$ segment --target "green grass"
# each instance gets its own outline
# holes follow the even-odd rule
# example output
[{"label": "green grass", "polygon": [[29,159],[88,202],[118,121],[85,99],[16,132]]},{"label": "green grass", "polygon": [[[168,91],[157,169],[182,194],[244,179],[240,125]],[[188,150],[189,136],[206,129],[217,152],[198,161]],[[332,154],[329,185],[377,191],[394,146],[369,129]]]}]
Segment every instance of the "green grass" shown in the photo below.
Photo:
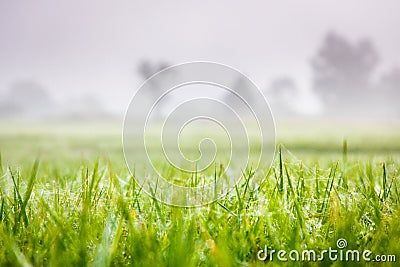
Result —
[{"label": "green grass", "polygon": [[[310,142],[305,150],[300,149],[306,142],[287,141],[288,147],[279,147],[272,168],[246,169],[244,179],[224,198],[207,206],[196,208],[177,208],[161,204],[142,192],[124,165],[118,137],[109,135],[92,138],[91,134],[37,134],[4,132],[0,136],[0,149],[3,153],[0,159],[0,265],[71,266],[100,266],[121,265],[154,266],[263,266],[267,263],[257,260],[257,252],[262,248],[292,250],[313,249],[317,251],[336,247],[336,241],[340,238],[347,239],[348,249],[371,250],[374,254],[395,254],[400,262],[400,163],[397,156],[399,144],[394,142],[390,151],[373,150],[379,143],[363,147],[360,143],[358,150],[354,151],[350,140],[347,144],[331,142],[324,145],[320,138],[314,148]],[[262,178],[264,183],[255,187],[253,181]],[[326,262],[309,263],[313,265],[331,264]],[[282,264],[300,266],[302,262]],[[330,156],[318,158],[318,153]],[[276,258],[271,264],[281,264]],[[334,262],[339,266],[346,263]]]}]

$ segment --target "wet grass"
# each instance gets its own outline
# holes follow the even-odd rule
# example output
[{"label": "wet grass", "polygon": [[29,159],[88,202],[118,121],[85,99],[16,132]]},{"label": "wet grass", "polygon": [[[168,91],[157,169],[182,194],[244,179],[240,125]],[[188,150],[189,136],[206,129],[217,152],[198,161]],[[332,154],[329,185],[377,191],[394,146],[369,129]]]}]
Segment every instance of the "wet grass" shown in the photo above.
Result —
[{"label": "wet grass", "polygon": [[[0,265],[27,266],[112,266],[121,265],[154,266],[263,266],[267,263],[259,260],[256,255],[267,246],[271,250],[312,250],[321,251],[330,247],[337,249],[337,240],[343,238],[348,242],[347,249],[372,250],[371,259],[376,255],[396,255],[400,261],[400,165],[399,158],[389,153],[375,157],[373,149],[365,148],[369,156],[355,155],[351,142],[341,142],[327,157],[318,158],[318,148],[311,160],[284,146],[279,146],[272,168],[263,167],[257,170],[247,169],[244,178],[228,195],[214,203],[198,208],[177,208],[161,204],[143,192],[126,168],[119,150],[119,140],[86,137],[80,138],[36,135],[17,138],[4,133],[0,139],[2,154],[0,158]],[[326,257],[324,262],[306,262],[312,265],[345,265],[347,262],[331,262]],[[271,264],[282,264],[276,257],[266,260]],[[283,264],[300,266],[305,262],[289,262]],[[262,178],[263,183],[255,185],[254,180]]]}]

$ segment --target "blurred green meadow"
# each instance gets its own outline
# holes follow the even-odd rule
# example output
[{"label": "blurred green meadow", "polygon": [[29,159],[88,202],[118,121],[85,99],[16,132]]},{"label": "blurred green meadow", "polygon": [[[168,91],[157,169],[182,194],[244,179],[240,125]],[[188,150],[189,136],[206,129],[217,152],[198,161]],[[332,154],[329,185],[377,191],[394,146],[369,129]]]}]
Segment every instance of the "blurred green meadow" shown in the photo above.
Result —
[{"label": "blurred green meadow", "polygon": [[[37,158],[44,162],[64,164],[65,161],[79,162],[83,160],[94,160],[100,158],[107,158],[116,164],[125,164],[122,149],[122,124],[113,121],[93,123],[77,122],[54,122],[50,123],[36,122],[4,122],[0,123],[0,146],[3,158],[7,162],[19,164],[30,163]],[[369,121],[309,120],[305,121],[299,120],[284,120],[276,122],[276,143],[283,145],[303,161],[316,161],[337,160],[341,158],[343,141],[347,140],[349,157],[360,158],[383,158],[400,156],[400,124],[398,120]],[[194,149],[197,149],[197,144],[193,144]]]},{"label": "blurred green meadow", "polygon": [[[103,123],[32,123],[0,122],[0,194],[1,198],[0,217],[0,265],[25,266],[109,266],[124,265],[147,266],[263,266],[267,263],[274,265],[327,265],[342,266],[350,263],[337,260],[280,261],[275,256],[262,261],[256,255],[267,246],[271,250],[312,250],[321,251],[330,247],[337,248],[337,239],[344,238],[348,244],[347,249],[372,250],[371,259],[378,255],[394,255],[400,261],[400,132],[400,123],[396,121],[331,121],[309,120],[305,121],[283,121],[276,124],[277,149],[271,169],[261,163],[260,169],[244,169],[244,178],[228,195],[209,205],[198,208],[181,208],[168,206],[158,202],[143,192],[127,169],[122,150],[122,124],[113,122]],[[255,187],[253,179],[264,181]],[[396,266],[396,262],[386,262],[385,266]],[[364,265],[362,260],[351,265]]]}]

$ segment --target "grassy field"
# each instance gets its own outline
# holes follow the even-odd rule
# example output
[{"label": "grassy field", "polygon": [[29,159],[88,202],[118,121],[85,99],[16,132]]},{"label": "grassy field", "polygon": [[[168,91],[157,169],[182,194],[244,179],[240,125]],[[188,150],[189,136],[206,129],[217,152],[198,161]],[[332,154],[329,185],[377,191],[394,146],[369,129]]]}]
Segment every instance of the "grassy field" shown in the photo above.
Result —
[{"label": "grassy field", "polygon": [[[96,125],[32,124],[0,123],[0,194],[1,198],[0,217],[0,265],[27,266],[108,266],[113,265],[158,266],[224,266],[305,265],[366,265],[365,260],[350,262],[329,259],[326,253],[323,261],[318,261],[319,253],[330,248],[346,253],[346,250],[371,251],[370,260],[385,259],[386,263],[370,262],[374,265],[395,266],[400,259],[400,126],[398,122],[355,123],[351,122],[335,127],[332,123],[312,122],[307,123],[287,122],[277,125],[277,147],[275,159],[271,168],[263,167],[257,170],[248,169],[239,185],[225,197],[209,205],[198,208],[177,208],[161,204],[142,192],[125,166],[121,142],[121,130],[119,126]],[[281,262],[277,255],[278,250],[287,250],[286,259],[292,249],[300,252],[298,261]],[[316,250],[317,262],[301,258],[304,250]],[[258,258],[265,254],[265,248],[276,253],[263,261]],[[339,239],[344,239],[348,245],[341,250],[337,247]],[[252,180],[263,178],[262,185],[254,186]]]}]

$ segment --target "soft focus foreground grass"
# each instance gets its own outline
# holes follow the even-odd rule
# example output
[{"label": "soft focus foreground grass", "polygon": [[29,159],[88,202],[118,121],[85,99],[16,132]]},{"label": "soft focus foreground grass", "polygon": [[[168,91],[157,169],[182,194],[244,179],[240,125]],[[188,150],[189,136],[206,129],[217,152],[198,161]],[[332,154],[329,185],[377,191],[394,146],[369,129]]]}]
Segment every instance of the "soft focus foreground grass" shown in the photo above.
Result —
[{"label": "soft focus foreground grass", "polygon": [[[120,149],[120,138],[117,131],[109,134],[97,127],[81,128],[75,131],[59,128],[48,130],[38,127],[37,131],[1,130],[0,149],[3,155],[0,173],[1,204],[0,211],[0,265],[103,266],[129,264],[143,266],[210,266],[265,265],[257,259],[257,251],[267,246],[272,249],[298,250],[313,249],[320,251],[329,247],[336,248],[336,239],[345,238],[348,243],[348,249],[371,250],[374,254],[395,254],[400,261],[400,225],[399,192],[400,163],[397,155],[399,145],[393,136],[391,147],[387,139],[361,145],[359,150],[352,152],[352,136],[348,137],[348,149],[342,150],[342,143],[332,135],[330,143],[326,141],[323,135],[311,141],[297,137],[301,145],[296,145],[296,137],[287,140],[288,146],[278,153],[271,169],[247,170],[244,180],[226,197],[210,205],[195,209],[177,208],[163,205],[142,192],[125,167]],[[264,177],[264,183],[257,187],[253,187],[252,180],[260,176]],[[388,150],[373,150],[374,146],[380,148],[387,146]],[[306,143],[308,149],[299,149]],[[41,163],[34,163],[39,156]]]}]

